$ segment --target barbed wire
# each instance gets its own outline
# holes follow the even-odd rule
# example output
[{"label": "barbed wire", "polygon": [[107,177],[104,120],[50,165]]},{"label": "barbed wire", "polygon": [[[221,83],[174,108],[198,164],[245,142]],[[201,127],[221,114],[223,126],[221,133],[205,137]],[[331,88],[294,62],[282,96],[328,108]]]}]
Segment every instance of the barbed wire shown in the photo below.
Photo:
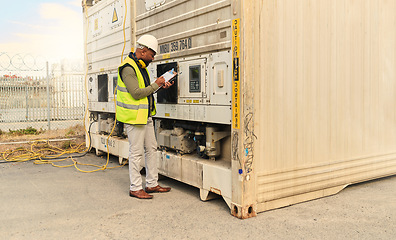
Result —
[{"label": "barbed wire", "polygon": [[[23,72],[27,74],[42,72],[45,72],[47,60],[42,56],[38,55],[36,56],[31,54],[17,53],[0,52],[0,73],[17,73],[21,74]],[[70,72],[84,72],[84,65],[82,59],[64,59],[51,62],[49,67],[53,71]]]},{"label": "barbed wire", "polygon": [[46,59],[43,57],[39,55],[38,56],[34,56],[30,54],[23,54],[19,53],[13,54],[5,52],[0,52],[0,71],[43,71],[46,67]]}]

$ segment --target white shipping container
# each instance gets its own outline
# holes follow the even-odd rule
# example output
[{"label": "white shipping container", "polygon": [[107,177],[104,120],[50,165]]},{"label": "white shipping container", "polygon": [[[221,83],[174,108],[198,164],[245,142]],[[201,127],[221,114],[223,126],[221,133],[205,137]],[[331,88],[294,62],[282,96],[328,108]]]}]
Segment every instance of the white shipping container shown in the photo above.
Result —
[{"label": "white shipping container", "polygon": [[[234,0],[211,1],[207,0],[139,1],[127,0],[128,52],[133,46],[135,39],[144,34],[152,34],[159,39],[159,51],[154,62],[148,67],[153,80],[169,68],[175,67],[179,73],[176,91],[157,95],[156,133],[160,151],[158,155],[160,173],[201,189],[201,200],[210,200],[210,193],[220,194],[229,206],[233,215],[240,218],[249,218],[260,212],[334,194],[351,184],[396,174],[396,14],[396,0],[370,0],[364,1],[342,0],[301,1],[271,0],[252,1]],[[92,78],[89,110],[104,119],[114,116],[111,99],[112,84],[107,85],[108,101],[100,101],[99,75],[108,74],[109,79],[116,74],[122,50],[120,45],[114,46],[109,39],[120,41],[119,32],[110,32],[104,37],[87,41],[89,73]],[[90,25],[103,16],[98,6],[125,6],[125,1],[103,0],[88,8]],[[114,138],[112,154],[125,158],[126,140],[121,138]],[[93,133],[94,148],[105,151],[100,139],[106,136],[98,127]],[[105,62],[100,59],[101,51],[114,54],[114,61]],[[116,7],[106,12],[118,11]],[[197,144],[196,149],[188,145]],[[206,144],[198,139],[206,139]]]}]

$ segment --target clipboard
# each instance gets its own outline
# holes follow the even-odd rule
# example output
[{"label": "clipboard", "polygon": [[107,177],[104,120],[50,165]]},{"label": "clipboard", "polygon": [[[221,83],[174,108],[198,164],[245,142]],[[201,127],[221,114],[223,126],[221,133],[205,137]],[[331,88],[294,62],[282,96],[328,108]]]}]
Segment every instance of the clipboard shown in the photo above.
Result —
[{"label": "clipboard", "polygon": [[[172,70],[166,72],[159,77],[164,77],[166,83],[167,82],[172,82],[174,81],[176,76],[177,76],[177,74],[174,70],[174,68],[170,69]],[[163,85],[161,86],[156,90],[153,92],[155,93],[161,89],[162,89]]]}]

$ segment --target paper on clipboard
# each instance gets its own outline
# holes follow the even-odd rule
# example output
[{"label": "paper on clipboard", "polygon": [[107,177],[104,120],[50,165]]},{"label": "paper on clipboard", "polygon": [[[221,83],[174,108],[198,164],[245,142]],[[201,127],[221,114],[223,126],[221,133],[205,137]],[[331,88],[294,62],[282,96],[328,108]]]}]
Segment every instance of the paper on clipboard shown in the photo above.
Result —
[{"label": "paper on clipboard", "polygon": [[164,77],[165,81],[166,82],[167,82],[176,76],[177,75],[176,71],[175,73],[173,68],[172,70],[166,72],[161,76]]}]

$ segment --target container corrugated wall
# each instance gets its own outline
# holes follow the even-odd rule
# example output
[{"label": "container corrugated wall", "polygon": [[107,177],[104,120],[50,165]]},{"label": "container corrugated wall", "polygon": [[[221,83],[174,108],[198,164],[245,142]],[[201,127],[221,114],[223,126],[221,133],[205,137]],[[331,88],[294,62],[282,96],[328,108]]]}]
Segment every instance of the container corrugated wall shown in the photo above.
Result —
[{"label": "container corrugated wall", "polygon": [[[252,161],[253,170],[250,174],[252,179],[244,175],[241,195],[234,200],[242,202],[243,207],[256,202],[258,212],[336,193],[349,184],[384,176],[396,174],[396,14],[396,1],[375,0],[359,1],[330,0],[312,1],[262,0],[264,1],[238,1],[242,9],[239,14],[241,18],[242,66],[243,115],[252,114],[254,123],[248,123],[249,119],[240,119],[251,134],[250,138],[246,134],[240,139],[246,144],[250,139],[254,141],[251,160],[248,156],[242,158],[241,162]],[[251,100],[249,92],[255,97]]]},{"label": "container corrugated wall", "polygon": [[[87,61],[89,65],[88,69],[89,73],[94,73],[107,71],[116,69],[122,60],[121,54],[125,44],[123,58],[131,51],[131,36],[133,32],[131,28],[131,23],[133,15],[130,0],[102,0],[100,1],[95,1],[95,4],[85,11],[85,29]],[[125,1],[127,4],[125,7]]]},{"label": "container corrugated wall", "polygon": [[204,0],[198,1],[176,0],[174,1],[165,1],[161,7],[147,10],[150,6],[143,1],[136,1],[136,37],[138,38],[142,35],[148,33],[157,37],[160,45],[156,59],[176,58],[181,56],[184,57],[223,50],[229,50],[231,47],[231,30],[230,26],[231,22],[231,0],[216,1]]}]

